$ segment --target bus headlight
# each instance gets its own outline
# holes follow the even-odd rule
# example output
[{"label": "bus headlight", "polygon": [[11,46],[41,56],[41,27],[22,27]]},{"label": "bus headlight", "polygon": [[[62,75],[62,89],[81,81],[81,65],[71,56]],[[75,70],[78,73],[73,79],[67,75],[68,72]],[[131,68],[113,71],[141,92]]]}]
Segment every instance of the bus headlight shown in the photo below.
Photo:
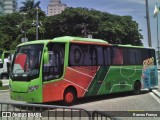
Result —
[{"label": "bus headlight", "polygon": [[32,92],[38,89],[39,86],[37,84],[36,86],[32,86],[28,88],[28,92]]}]

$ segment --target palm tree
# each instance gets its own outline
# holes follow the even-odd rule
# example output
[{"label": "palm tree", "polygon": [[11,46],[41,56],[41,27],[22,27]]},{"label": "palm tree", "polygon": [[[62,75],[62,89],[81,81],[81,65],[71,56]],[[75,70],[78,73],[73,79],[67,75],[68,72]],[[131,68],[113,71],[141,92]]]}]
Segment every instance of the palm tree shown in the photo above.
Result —
[{"label": "palm tree", "polygon": [[20,2],[24,5],[18,9],[20,10],[18,11],[23,12],[27,12],[29,10],[37,7],[40,8],[39,5],[40,5],[40,1],[39,1],[35,3],[34,4],[34,0],[25,0],[25,2]]}]

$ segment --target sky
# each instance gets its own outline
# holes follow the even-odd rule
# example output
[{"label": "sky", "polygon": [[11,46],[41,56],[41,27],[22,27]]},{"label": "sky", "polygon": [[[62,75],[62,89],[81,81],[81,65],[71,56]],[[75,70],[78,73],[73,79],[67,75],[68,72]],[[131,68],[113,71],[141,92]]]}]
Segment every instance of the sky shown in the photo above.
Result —
[{"label": "sky", "polygon": [[[64,3],[69,7],[81,7],[92,8],[100,11],[107,12],[113,14],[124,16],[124,15],[128,15],[132,16],[134,21],[136,21],[139,25],[139,29],[141,29],[142,30],[141,35],[142,33],[143,37],[142,41],[145,47],[148,47],[148,41],[147,26],[146,17],[145,19],[146,13],[145,4],[145,0],[61,0],[62,3]],[[156,2],[158,3],[158,6],[160,6],[160,0],[148,0],[149,8],[150,21],[151,31],[152,46],[153,48],[157,48],[157,19],[155,18],[153,18],[153,13]],[[37,1],[41,1],[41,3],[40,5],[41,9],[47,13],[47,8],[48,2],[51,0],[35,0],[35,2]],[[25,0],[17,0],[19,4],[18,3],[19,7],[21,5],[20,2]],[[160,32],[160,27],[158,27],[159,29]],[[159,18],[159,22],[160,24],[160,20]]]}]

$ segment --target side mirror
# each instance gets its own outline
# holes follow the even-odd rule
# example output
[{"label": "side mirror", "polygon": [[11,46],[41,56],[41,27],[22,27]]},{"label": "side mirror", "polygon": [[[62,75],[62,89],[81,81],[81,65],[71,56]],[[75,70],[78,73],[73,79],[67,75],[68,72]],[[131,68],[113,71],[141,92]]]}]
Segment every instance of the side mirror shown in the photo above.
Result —
[{"label": "side mirror", "polygon": [[44,59],[44,64],[48,64],[49,62],[49,55],[48,48],[46,47],[44,52],[43,61]]}]

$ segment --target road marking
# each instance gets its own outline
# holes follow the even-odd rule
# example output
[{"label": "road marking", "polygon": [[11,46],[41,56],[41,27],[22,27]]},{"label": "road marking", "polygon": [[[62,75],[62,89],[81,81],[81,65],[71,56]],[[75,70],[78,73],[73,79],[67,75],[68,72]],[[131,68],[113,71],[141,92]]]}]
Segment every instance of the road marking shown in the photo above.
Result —
[{"label": "road marking", "polygon": [[160,100],[154,93],[150,92],[149,94],[159,103],[160,103]]}]

